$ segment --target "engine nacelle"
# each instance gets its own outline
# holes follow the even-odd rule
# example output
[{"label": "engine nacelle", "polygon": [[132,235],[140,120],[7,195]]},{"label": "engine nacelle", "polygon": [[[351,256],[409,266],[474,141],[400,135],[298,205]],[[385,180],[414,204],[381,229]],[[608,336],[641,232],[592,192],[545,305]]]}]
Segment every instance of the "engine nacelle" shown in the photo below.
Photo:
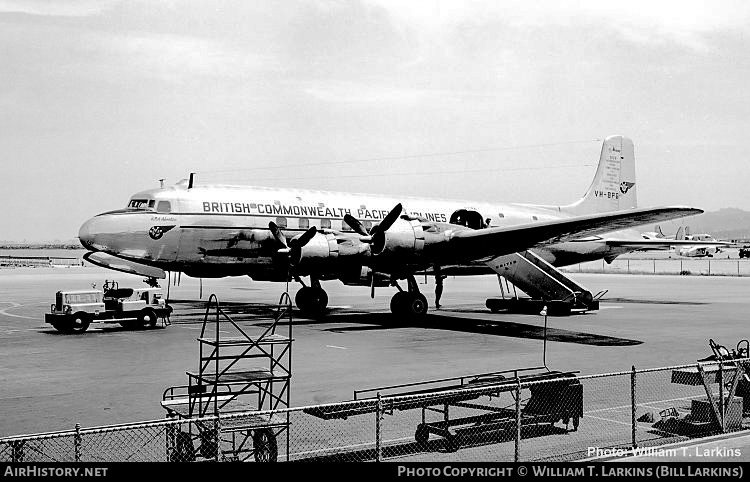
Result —
[{"label": "engine nacelle", "polygon": [[382,240],[373,240],[372,253],[378,255],[387,253],[396,255],[401,254],[410,254],[421,253],[425,245],[425,235],[420,221],[414,220],[398,219],[383,235]]},{"label": "engine nacelle", "polygon": [[317,266],[324,261],[327,264],[339,257],[339,249],[338,244],[333,234],[327,233],[322,233],[318,232],[306,245],[301,248],[299,255],[299,259],[292,260],[295,264],[303,268]]}]

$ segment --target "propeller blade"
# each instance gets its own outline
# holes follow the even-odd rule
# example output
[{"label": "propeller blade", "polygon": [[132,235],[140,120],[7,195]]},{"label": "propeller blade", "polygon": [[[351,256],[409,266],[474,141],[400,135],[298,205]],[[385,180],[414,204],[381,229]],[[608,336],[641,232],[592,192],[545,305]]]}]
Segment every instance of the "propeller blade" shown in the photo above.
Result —
[{"label": "propeller blade", "polygon": [[288,249],[288,245],[286,239],[281,232],[280,228],[272,221],[269,224],[269,229],[277,242],[282,245],[284,249]]},{"label": "propeller blade", "polygon": [[384,249],[386,240],[385,237],[385,233],[395,222],[399,217],[402,210],[402,206],[400,202],[386,215],[382,222],[371,229],[370,234],[372,237],[372,254],[380,254]]},{"label": "propeller blade", "polygon": [[363,236],[368,236],[369,233],[366,231],[364,227],[360,221],[349,214],[344,214],[344,222],[353,229],[352,230]]},{"label": "propeller blade", "polygon": [[370,234],[373,235],[379,232],[384,232],[388,230],[395,222],[399,217],[401,213],[403,208],[401,203],[399,203],[388,213],[381,223],[373,227]]},{"label": "propeller blade", "polygon": [[317,231],[316,227],[312,226],[307,230],[303,233],[297,237],[293,238],[290,242],[291,246],[295,248],[302,248],[316,235]]}]

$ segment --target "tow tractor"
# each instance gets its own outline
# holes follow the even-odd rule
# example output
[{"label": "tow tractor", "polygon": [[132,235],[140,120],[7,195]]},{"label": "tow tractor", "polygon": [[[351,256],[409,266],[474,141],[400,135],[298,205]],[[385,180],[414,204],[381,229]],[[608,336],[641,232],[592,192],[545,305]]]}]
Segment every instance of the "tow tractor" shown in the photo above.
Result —
[{"label": "tow tractor", "polygon": [[81,333],[86,331],[92,322],[118,323],[125,328],[132,329],[155,326],[160,317],[167,325],[172,309],[162,297],[161,289],[157,287],[141,288],[120,288],[116,282],[106,281],[102,290],[94,289],[90,290],[60,291],[56,292],[56,302],[51,305],[50,312],[45,314],[45,322],[52,325],[55,329],[63,333]]}]

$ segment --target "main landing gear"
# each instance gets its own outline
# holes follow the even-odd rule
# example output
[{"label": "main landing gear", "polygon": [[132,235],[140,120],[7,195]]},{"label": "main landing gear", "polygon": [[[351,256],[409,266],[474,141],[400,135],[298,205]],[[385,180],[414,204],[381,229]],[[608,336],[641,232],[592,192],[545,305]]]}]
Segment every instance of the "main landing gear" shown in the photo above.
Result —
[{"label": "main landing gear", "polygon": [[328,296],[324,289],[322,288],[318,279],[311,277],[311,286],[306,286],[299,278],[297,279],[303,286],[297,293],[295,297],[295,302],[298,308],[305,316],[316,317],[323,315],[326,310],[328,302]]},{"label": "main landing gear", "polygon": [[399,291],[391,299],[390,307],[393,314],[399,316],[412,316],[421,317],[427,314],[428,310],[428,303],[426,297],[420,293],[414,276],[407,277],[408,287],[408,291],[404,291],[394,282]]}]

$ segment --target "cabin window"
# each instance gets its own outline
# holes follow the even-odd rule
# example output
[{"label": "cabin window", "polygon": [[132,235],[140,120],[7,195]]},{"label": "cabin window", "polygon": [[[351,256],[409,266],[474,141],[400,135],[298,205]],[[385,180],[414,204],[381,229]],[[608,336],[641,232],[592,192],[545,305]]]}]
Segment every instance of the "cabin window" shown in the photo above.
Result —
[{"label": "cabin window", "polygon": [[364,220],[362,224],[366,231],[367,229],[368,233],[372,227],[372,222],[368,220]]},{"label": "cabin window", "polygon": [[328,219],[321,219],[320,226],[323,229],[331,229],[331,221]]},{"label": "cabin window", "polygon": [[535,221],[539,220],[538,219],[538,217],[536,216],[532,216],[532,220]]},{"label": "cabin window", "polygon": [[149,200],[148,206],[149,208],[153,208],[155,203],[155,200]]},{"label": "cabin window", "polygon": [[169,201],[159,201],[156,209],[158,213],[170,213],[171,211],[171,205]]},{"label": "cabin window", "polygon": [[341,231],[346,232],[353,232],[352,228],[345,222],[342,219],[341,226]]},{"label": "cabin window", "polygon": [[282,228],[286,228],[288,224],[287,222],[287,218],[283,217],[277,217],[276,219],[276,223],[278,227]]},{"label": "cabin window", "polygon": [[305,218],[299,218],[299,222],[298,227],[301,229],[308,229],[309,227],[309,219]]},{"label": "cabin window", "polygon": [[498,217],[500,218],[504,218],[504,214],[502,213],[498,213]]}]

